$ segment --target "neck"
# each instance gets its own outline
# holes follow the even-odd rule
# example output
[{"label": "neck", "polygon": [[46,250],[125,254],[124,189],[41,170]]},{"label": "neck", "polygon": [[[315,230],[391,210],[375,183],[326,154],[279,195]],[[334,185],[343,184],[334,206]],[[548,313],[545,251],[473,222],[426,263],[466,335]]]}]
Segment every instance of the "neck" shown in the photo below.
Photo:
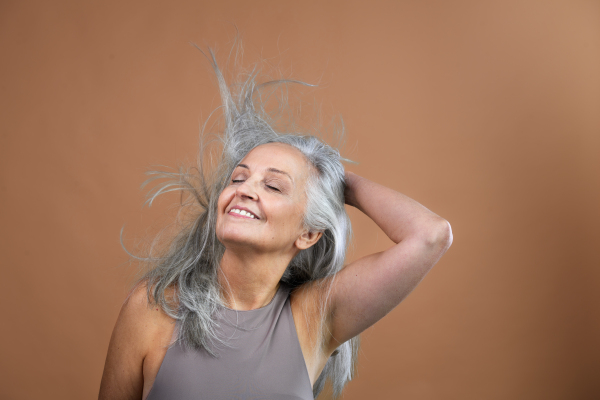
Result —
[{"label": "neck", "polygon": [[219,280],[223,291],[222,295],[227,307],[241,311],[252,310],[266,306],[274,297],[279,286],[279,282],[287,266],[292,258],[288,256],[259,255],[246,253],[240,254],[226,249],[220,264]]}]

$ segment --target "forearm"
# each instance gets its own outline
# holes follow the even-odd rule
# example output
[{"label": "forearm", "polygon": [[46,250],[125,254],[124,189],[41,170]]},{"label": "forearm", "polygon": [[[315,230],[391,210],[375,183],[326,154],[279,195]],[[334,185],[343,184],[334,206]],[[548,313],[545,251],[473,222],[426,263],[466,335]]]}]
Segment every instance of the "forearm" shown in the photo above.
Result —
[{"label": "forearm", "polygon": [[403,194],[359,176],[351,172],[346,172],[346,203],[357,208],[373,220],[393,242],[398,243],[409,237],[416,236],[425,237],[429,240],[451,240],[451,232],[448,222],[416,201]]}]

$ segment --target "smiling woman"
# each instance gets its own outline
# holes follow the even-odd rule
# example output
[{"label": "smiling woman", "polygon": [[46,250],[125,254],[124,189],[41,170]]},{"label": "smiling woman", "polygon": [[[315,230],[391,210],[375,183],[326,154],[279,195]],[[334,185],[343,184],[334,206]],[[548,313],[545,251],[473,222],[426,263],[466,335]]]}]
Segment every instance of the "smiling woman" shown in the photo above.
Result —
[{"label": "smiling woman", "polygon": [[[170,178],[151,194],[151,200],[163,192],[178,190],[188,192],[200,208],[192,222],[182,229],[161,257],[148,257],[151,268],[135,286],[123,306],[112,335],[99,394],[99,399],[311,399],[319,394],[328,378],[337,396],[352,377],[358,346],[358,335],[390,311],[405,298],[451,245],[452,235],[449,223],[407,196],[345,171],[339,151],[313,136],[291,133],[295,128],[278,129],[260,102],[264,90],[292,81],[256,83],[257,75],[253,72],[243,84],[228,86],[211,51],[207,54],[218,79],[223,105],[222,151],[215,169],[205,172],[201,156],[196,175],[184,170],[177,174],[155,172],[157,178]],[[396,243],[386,251],[365,257],[343,266],[351,228],[344,204],[355,207],[367,215]],[[239,88],[233,94],[229,87]]]},{"label": "smiling woman", "polygon": [[[217,237],[224,246],[244,248],[245,252],[260,253],[268,257],[282,253],[285,258],[290,251],[293,258],[298,251],[311,247],[321,236],[321,232],[305,232],[303,217],[306,201],[305,189],[309,173],[309,167],[302,153],[292,146],[281,143],[268,143],[253,149],[235,169],[232,175],[231,184],[224,189],[219,197],[217,221]],[[239,210],[238,214],[231,210]]]}]

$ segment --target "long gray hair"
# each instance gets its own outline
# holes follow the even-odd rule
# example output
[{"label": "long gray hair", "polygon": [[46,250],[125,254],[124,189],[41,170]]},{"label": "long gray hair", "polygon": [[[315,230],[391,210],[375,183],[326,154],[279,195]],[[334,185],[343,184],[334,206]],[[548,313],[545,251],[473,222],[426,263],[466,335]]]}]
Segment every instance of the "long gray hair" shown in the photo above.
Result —
[{"label": "long gray hair", "polygon": [[[299,150],[314,168],[306,186],[307,202],[304,217],[305,228],[324,233],[314,246],[299,252],[286,269],[280,281],[294,288],[307,284],[322,285],[320,292],[326,294],[319,301],[321,320],[318,331],[323,327],[324,313],[334,276],[343,266],[351,233],[351,224],[344,207],[344,169],[339,151],[313,136],[298,134],[282,127],[276,126],[278,120],[265,107],[266,98],[273,94],[273,88],[282,88],[284,94],[288,83],[303,83],[282,79],[257,84],[258,68],[253,69],[240,84],[228,86],[212,50],[204,53],[209,61],[217,78],[222,104],[221,132],[218,136],[219,151],[211,164],[207,157],[207,146],[202,137],[197,168],[180,168],[174,172],[164,171],[149,171],[150,178],[145,183],[158,182],[148,193],[147,201],[150,205],[160,194],[177,191],[187,195],[196,210],[160,254],[137,258],[149,264],[150,268],[137,283],[146,285],[149,302],[160,306],[166,313],[177,321],[179,341],[189,348],[204,349],[214,356],[218,356],[210,344],[223,342],[217,335],[213,316],[219,305],[223,305],[218,275],[224,247],[216,237],[217,200],[238,163],[254,148],[263,144],[276,142],[288,144]],[[327,379],[331,380],[335,397],[339,396],[346,383],[353,377],[358,348],[358,336],[341,345],[329,359],[313,387],[315,398],[321,392]],[[279,111],[285,108],[287,95],[278,98]],[[322,337],[316,341],[322,345]]]}]

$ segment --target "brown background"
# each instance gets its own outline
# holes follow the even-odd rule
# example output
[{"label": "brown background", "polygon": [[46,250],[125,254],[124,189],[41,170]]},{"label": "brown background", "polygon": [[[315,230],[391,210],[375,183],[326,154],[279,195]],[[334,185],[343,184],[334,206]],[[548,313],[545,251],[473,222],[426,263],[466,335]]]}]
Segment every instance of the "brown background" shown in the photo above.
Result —
[{"label": "brown background", "polygon": [[[219,100],[205,60],[188,42],[217,46],[223,57],[238,27],[243,35],[247,59],[268,58],[289,76],[322,84],[311,95],[330,116],[343,115],[349,137],[345,155],[361,163],[353,171],[406,193],[452,223],[454,245],[421,284],[398,308],[364,334],[357,376],[344,392],[347,399],[600,399],[600,254],[600,2],[596,1],[308,1],[5,1],[0,2],[0,99],[1,313],[0,399],[77,399],[96,398],[110,333],[134,272],[119,244],[119,230],[125,225],[125,242],[133,246],[167,220],[173,198],[166,198],[151,210],[142,209],[144,171],[154,164],[174,165],[195,158],[198,127]],[[391,243],[369,220],[352,212],[356,240],[350,259],[385,248]]]}]

